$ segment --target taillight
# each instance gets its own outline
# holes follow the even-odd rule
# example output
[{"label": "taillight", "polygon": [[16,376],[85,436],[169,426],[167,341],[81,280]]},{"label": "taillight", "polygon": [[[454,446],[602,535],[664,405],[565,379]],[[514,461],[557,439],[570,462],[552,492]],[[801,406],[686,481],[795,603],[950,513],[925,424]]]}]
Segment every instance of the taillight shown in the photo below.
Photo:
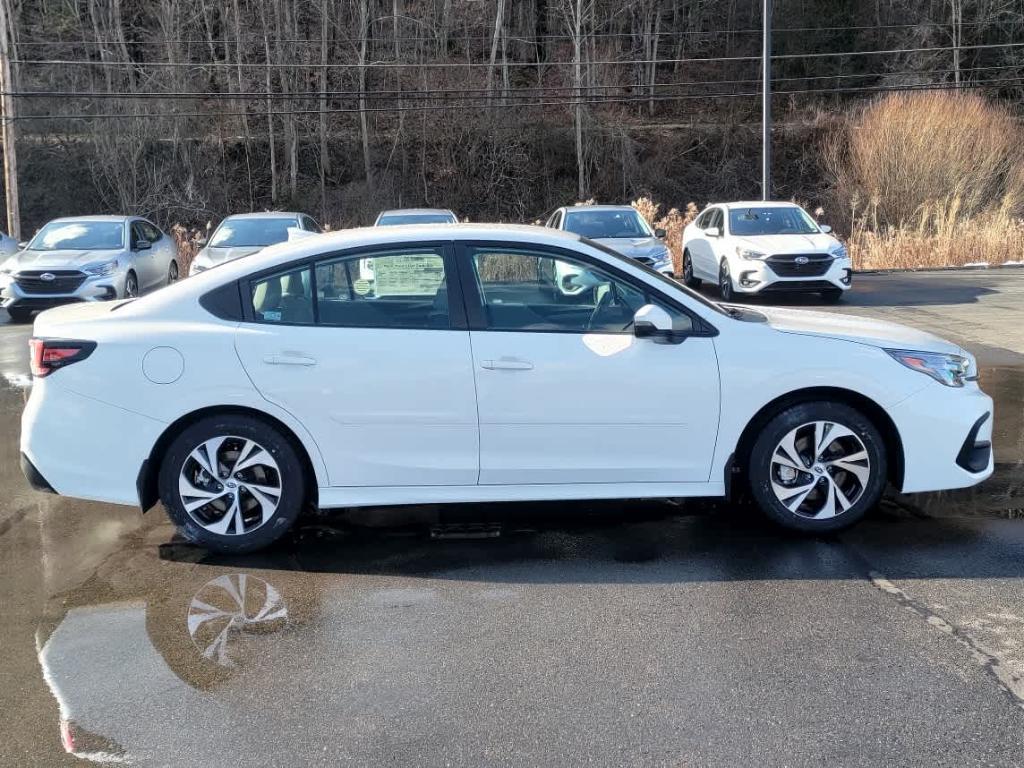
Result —
[{"label": "taillight", "polygon": [[41,378],[46,376],[58,369],[87,358],[96,347],[96,343],[91,341],[64,340],[31,338],[29,342],[31,354],[31,372],[33,376]]}]

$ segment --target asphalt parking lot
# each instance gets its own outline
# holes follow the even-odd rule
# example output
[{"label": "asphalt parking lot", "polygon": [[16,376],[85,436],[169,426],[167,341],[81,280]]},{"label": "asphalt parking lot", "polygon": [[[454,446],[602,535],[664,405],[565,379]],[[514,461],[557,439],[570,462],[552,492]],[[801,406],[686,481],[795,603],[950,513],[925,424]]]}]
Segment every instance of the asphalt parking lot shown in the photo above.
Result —
[{"label": "asphalt parking lot", "polygon": [[876,514],[848,533],[821,539],[786,536],[740,510],[712,503],[626,502],[591,504],[481,505],[362,512],[304,526],[273,551],[246,557],[213,556],[178,541],[164,516],[30,492],[17,467],[18,417],[27,392],[27,327],[0,323],[0,588],[4,619],[0,624],[0,762],[14,766],[72,764],[65,745],[84,757],[143,765],[361,765],[1020,766],[1024,742],[1024,269],[862,276],[839,310],[896,320],[950,337],[979,356],[983,386],[996,400],[996,475],[986,484],[966,491],[889,498]]}]

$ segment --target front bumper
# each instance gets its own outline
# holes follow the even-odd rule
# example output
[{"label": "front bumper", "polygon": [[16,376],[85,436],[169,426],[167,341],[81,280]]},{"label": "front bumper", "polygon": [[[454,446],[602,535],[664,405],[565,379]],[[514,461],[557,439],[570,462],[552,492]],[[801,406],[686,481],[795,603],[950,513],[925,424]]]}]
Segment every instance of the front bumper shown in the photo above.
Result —
[{"label": "front bumper", "polygon": [[849,259],[834,259],[825,273],[802,276],[780,276],[772,267],[770,263],[760,260],[737,259],[732,260],[731,269],[735,293],[754,294],[765,292],[809,292],[833,290],[849,290],[852,286],[852,267]]},{"label": "front bumper", "polygon": [[44,309],[70,303],[88,301],[104,301],[123,298],[124,288],[128,270],[120,269],[110,274],[101,276],[86,275],[85,279],[72,291],[41,292],[37,290],[28,291],[18,284],[14,275],[4,275],[0,281],[0,306],[7,308]]},{"label": "front bumper", "polygon": [[975,485],[991,475],[995,466],[991,447],[994,412],[992,399],[972,383],[962,388],[952,388],[931,381],[921,390],[889,410],[903,444],[903,474],[902,491],[908,493],[963,488]]}]

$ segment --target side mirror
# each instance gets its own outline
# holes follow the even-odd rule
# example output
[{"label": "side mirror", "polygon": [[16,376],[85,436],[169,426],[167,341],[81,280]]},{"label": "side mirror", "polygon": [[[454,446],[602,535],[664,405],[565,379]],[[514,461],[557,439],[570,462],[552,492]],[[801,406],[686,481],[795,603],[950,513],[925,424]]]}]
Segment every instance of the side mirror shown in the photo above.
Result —
[{"label": "side mirror", "polygon": [[721,236],[721,232],[718,227],[712,226],[714,227],[708,227],[704,232],[707,237],[717,238]]},{"label": "side mirror", "polygon": [[132,244],[132,250],[138,251],[142,251],[151,249],[152,245],[148,240],[139,240]]},{"label": "side mirror", "polygon": [[665,309],[653,304],[647,304],[640,308],[634,315],[633,325],[635,338],[651,338],[655,343],[666,344],[678,344],[683,342],[688,335],[684,331],[675,331],[672,317]]},{"label": "side mirror", "polygon": [[205,247],[208,241],[205,236],[197,238],[194,242],[197,245],[201,247]]},{"label": "side mirror", "polygon": [[21,250],[23,250],[27,248],[29,244],[28,241],[17,242],[17,247]]},{"label": "side mirror", "polygon": [[820,225],[819,228],[822,233],[827,234],[831,233],[832,231],[832,227],[828,225]]},{"label": "side mirror", "polygon": [[664,239],[667,235],[666,229],[660,228],[656,228],[654,231],[655,237],[659,239]]}]

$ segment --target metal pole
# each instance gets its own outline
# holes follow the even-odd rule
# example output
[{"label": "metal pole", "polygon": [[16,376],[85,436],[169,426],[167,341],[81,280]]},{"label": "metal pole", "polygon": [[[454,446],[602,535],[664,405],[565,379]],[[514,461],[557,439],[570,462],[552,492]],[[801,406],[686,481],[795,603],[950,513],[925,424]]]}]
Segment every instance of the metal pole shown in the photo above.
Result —
[{"label": "metal pole", "polygon": [[771,0],[763,0],[763,25],[762,58],[763,81],[762,86],[762,179],[761,184],[762,200],[768,201],[771,197],[771,73],[770,69],[771,51],[771,17],[772,5]]},{"label": "metal pole", "polygon": [[0,86],[4,95],[0,97],[0,123],[2,123],[3,158],[8,234],[16,240],[20,240],[20,224],[15,117],[15,101],[12,95],[13,86],[9,56],[9,7],[6,0],[0,0]]}]

